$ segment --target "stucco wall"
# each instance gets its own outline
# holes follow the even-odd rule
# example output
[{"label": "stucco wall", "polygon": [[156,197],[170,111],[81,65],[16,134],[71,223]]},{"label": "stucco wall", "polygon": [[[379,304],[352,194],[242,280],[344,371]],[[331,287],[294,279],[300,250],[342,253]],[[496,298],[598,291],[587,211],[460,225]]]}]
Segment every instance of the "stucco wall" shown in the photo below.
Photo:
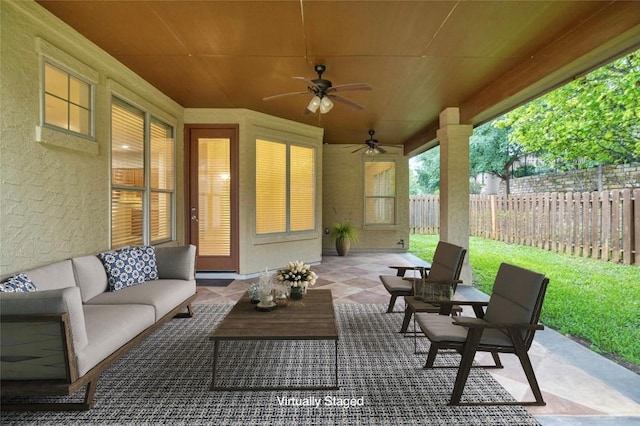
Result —
[{"label": "stucco wall", "polygon": [[[34,2],[1,0],[0,5],[0,61],[2,68],[0,80],[0,200],[0,274],[9,273],[71,257],[95,252],[109,248],[110,241],[109,230],[110,177],[109,140],[111,94],[116,93],[176,126],[178,177],[177,206],[182,205],[182,108],[177,104]],[[36,142],[36,128],[39,124],[40,96],[40,55],[45,55],[81,71],[96,82],[95,105],[95,142],[44,129]],[[181,208],[176,223],[183,223]],[[184,233],[179,228],[178,239]]]},{"label": "stucco wall", "polygon": [[[323,147],[322,143],[323,129],[243,109],[189,109],[185,109],[184,121],[188,124],[239,124],[239,201],[240,209],[239,214],[240,274],[253,274],[265,269],[273,270],[282,266],[292,260],[301,260],[312,263],[321,261],[321,222],[323,197],[322,180],[323,167],[322,156]],[[281,140],[302,142],[317,148],[317,167],[318,179],[316,189],[316,230],[296,237],[283,236],[261,237],[255,235],[255,141],[258,136]]]},{"label": "stucco wall", "polygon": [[[393,226],[372,226],[364,227],[364,156],[361,151],[353,154],[354,145],[324,145],[323,156],[323,229],[327,228],[331,229],[335,223],[348,221],[358,229],[359,239],[358,244],[351,244],[351,251],[360,251],[403,252],[408,248],[409,236],[409,174],[408,157],[403,156],[401,147],[384,147],[387,153],[377,155],[375,160],[388,160],[396,162],[397,207],[397,224]],[[329,235],[323,234],[323,253],[328,254],[336,254],[335,247],[335,240]],[[400,239],[404,241],[404,246],[399,243]]]}]

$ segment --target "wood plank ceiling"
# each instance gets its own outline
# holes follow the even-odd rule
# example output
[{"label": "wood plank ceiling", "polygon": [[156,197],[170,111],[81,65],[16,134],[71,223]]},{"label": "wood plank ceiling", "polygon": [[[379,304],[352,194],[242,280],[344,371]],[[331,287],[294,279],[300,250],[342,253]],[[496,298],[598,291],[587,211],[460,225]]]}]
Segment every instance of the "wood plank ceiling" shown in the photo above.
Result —
[{"label": "wood plank ceiling", "polygon": [[[463,122],[478,125],[592,68],[640,46],[640,1],[187,1],[107,1],[45,0],[37,2],[186,108],[245,108],[325,128],[325,143],[363,143],[372,127],[382,145],[404,145],[406,154],[417,153],[434,144],[439,112],[450,105],[460,107]],[[366,107],[361,112],[339,103],[327,115],[303,115],[304,108],[312,97],[306,94],[264,101],[264,97],[287,92],[307,90],[305,83],[291,76],[316,77],[312,66],[326,63],[325,77],[335,85],[362,82],[369,83],[374,90],[341,92],[346,97]]]}]

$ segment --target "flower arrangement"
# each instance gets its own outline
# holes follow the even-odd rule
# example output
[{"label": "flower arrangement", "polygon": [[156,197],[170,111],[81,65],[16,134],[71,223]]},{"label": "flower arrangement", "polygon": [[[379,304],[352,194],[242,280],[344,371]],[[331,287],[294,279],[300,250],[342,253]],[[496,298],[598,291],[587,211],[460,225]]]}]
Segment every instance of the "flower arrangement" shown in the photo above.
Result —
[{"label": "flower arrangement", "polygon": [[282,268],[278,269],[277,274],[277,280],[291,287],[300,287],[304,289],[308,286],[314,285],[317,279],[316,273],[311,270],[310,266],[301,261],[292,261]]}]

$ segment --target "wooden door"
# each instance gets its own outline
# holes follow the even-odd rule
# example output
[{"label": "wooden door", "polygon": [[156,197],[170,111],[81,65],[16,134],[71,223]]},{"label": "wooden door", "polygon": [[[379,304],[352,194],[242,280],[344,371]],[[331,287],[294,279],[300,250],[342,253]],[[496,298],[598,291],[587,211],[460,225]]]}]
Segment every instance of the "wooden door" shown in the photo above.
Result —
[{"label": "wooden door", "polygon": [[208,125],[185,125],[185,139],[187,147],[186,157],[188,166],[187,191],[187,226],[189,242],[197,247],[198,255],[196,269],[200,271],[238,271],[239,264],[238,201],[238,127],[233,125],[220,126]]}]

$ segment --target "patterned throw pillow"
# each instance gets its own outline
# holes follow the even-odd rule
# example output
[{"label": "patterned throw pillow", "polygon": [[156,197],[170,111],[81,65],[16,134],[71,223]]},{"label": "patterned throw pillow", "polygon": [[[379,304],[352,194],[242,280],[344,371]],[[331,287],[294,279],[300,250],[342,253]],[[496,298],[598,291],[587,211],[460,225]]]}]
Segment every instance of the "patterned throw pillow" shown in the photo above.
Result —
[{"label": "patterned throw pillow", "polygon": [[6,281],[0,285],[0,292],[32,292],[37,291],[37,287],[29,277],[25,274],[21,273],[14,276],[10,278]]},{"label": "patterned throw pillow", "polygon": [[142,250],[136,246],[131,248],[126,248],[115,251],[103,252],[98,255],[104,266],[107,274],[110,291],[117,291],[130,286],[144,283],[145,279],[143,269],[142,254]]},{"label": "patterned throw pillow", "polygon": [[159,279],[156,257],[156,251],[155,247],[151,246],[143,246],[139,248],[141,252],[140,259],[142,265],[144,276],[146,281],[155,280]]}]

